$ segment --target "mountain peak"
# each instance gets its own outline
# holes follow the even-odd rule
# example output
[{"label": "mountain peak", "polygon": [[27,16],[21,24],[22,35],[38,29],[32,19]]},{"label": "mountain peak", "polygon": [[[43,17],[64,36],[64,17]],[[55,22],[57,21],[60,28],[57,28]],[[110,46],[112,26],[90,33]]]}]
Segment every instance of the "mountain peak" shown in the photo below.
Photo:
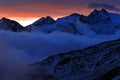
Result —
[{"label": "mountain peak", "polygon": [[98,12],[98,10],[96,9],[94,9],[93,12]]},{"label": "mountain peak", "polygon": [[104,14],[108,15],[108,13],[106,9],[102,8],[99,12],[100,14]]},{"label": "mountain peak", "polygon": [[45,18],[47,24],[53,24],[55,21],[52,17],[48,16]]},{"label": "mountain peak", "polygon": [[69,16],[79,16],[81,15],[77,13],[73,13]]},{"label": "mountain peak", "polygon": [[89,14],[98,13],[100,11],[96,9],[95,9]]},{"label": "mountain peak", "polygon": [[95,15],[100,13],[105,14],[107,14],[108,13],[106,9],[102,8],[101,10],[94,9],[90,14],[91,15]]},{"label": "mountain peak", "polygon": [[0,21],[0,30],[9,30],[14,32],[18,32],[23,30],[23,26],[22,26],[17,22],[13,20],[11,20],[7,18],[3,17]]},{"label": "mountain peak", "polygon": [[11,20],[5,17],[1,18],[2,21],[11,21]]},{"label": "mountain peak", "polygon": [[90,23],[92,24],[102,22],[100,21],[104,22],[110,20],[110,18],[107,11],[104,9],[99,10],[95,9],[94,11],[90,13],[87,17],[88,18]]},{"label": "mountain peak", "polygon": [[55,20],[50,16],[48,16],[44,19],[49,20]]},{"label": "mountain peak", "polygon": [[2,17],[4,18],[0,18],[4,20],[4,19],[8,19],[6,17]]},{"label": "mountain peak", "polygon": [[101,11],[107,13],[108,13],[106,9],[102,8]]},{"label": "mountain peak", "polygon": [[9,19],[5,17],[4,17],[0,19],[2,20],[0,21],[4,21],[4,23],[9,24],[10,23],[14,23],[19,24],[19,23],[13,20]]},{"label": "mountain peak", "polygon": [[38,20],[32,24],[35,26],[40,26],[46,24],[53,24],[55,21],[52,17],[48,16],[47,17],[43,17]]}]

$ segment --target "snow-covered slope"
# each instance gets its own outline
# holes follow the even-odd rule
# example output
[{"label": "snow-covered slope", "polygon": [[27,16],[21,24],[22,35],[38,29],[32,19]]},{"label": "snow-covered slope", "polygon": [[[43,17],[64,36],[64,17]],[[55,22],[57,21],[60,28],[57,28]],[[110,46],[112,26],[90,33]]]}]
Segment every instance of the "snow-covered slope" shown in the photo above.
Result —
[{"label": "snow-covered slope", "polygon": [[[107,12],[105,9],[97,10],[95,8],[95,10],[88,15],[89,16],[80,15],[76,13],[71,14],[71,15],[61,18],[59,18],[55,21],[50,17],[49,19],[45,18],[42,18],[29,26],[26,27],[32,31],[42,31],[46,33],[49,33],[55,31],[59,31],[66,32],[74,34],[86,35],[90,34],[88,35],[102,35],[100,34],[106,35],[110,35],[116,33],[116,31],[120,30],[120,14],[112,13]],[[51,24],[46,24],[49,23]]]},{"label": "snow-covered slope", "polygon": [[[30,31],[41,31],[47,33],[49,33],[55,31],[59,31],[75,34],[82,34],[80,35],[84,34],[85,31],[85,35],[87,31],[91,33],[89,34],[95,33],[89,29],[90,28],[86,26],[88,25],[82,23],[79,19],[80,19],[80,15],[75,13],[73,14],[72,14],[69,16],[57,19],[54,23],[50,24],[46,24],[37,26],[34,25],[34,23],[30,25],[31,26],[26,26],[30,29],[32,30]],[[35,23],[38,22],[36,23],[41,23],[41,19],[35,22]]]},{"label": "snow-covered slope", "polygon": [[105,9],[97,10],[96,9],[87,16],[82,15],[75,13],[71,14],[71,15],[60,18],[59,18],[55,21],[54,19],[49,16],[45,17],[43,17],[28,26],[27,26],[24,28],[18,23],[15,21],[4,18],[3,17],[0,21],[0,30],[8,30],[16,32],[19,31],[37,32],[41,32],[41,31],[46,33],[50,33],[56,31],[65,32],[73,34],[77,34],[86,36],[90,36],[107,35],[112,35],[119,31],[120,31],[120,14],[113,13],[107,12]]},{"label": "snow-covered slope", "polygon": [[[90,27],[92,30],[93,31],[98,34],[107,34],[108,35],[113,34],[118,30],[120,30],[120,21],[119,23],[120,19],[120,15],[114,13],[110,13],[108,12],[104,9],[100,10],[95,10],[89,15],[87,17],[89,23],[88,23]],[[117,15],[117,19],[116,17]]]},{"label": "snow-covered slope", "polygon": [[35,70],[35,72],[31,74],[31,76],[32,80],[118,80],[120,79],[119,75],[120,77],[120,39],[119,39],[112,41],[104,42],[100,44],[86,48],[82,50],[71,51],[66,53],[63,53],[56,55],[51,56],[44,60],[31,65]]},{"label": "snow-covered slope", "polygon": [[33,31],[40,28],[45,25],[47,26],[48,25],[56,23],[54,22],[56,21],[49,16],[46,17],[43,17],[36,21],[32,24],[26,27],[25,30],[29,31]]},{"label": "snow-covered slope", "polygon": [[15,21],[8,19],[4,17],[4,19],[3,17],[0,21],[0,30],[11,31],[15,32],[19,32],[23,30],[23,28],[20,24]]}]

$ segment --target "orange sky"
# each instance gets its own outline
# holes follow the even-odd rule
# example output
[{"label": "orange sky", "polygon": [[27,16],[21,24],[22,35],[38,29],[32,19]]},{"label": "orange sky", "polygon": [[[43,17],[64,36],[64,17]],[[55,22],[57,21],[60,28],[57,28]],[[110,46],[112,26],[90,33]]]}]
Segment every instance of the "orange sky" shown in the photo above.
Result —
[{"label": "orange sky", "polygon": [[116,12],[120,12],[120,7],[119,9],[120,3],[119,5],[120,1],[110,0],[93,0],[95,1],[91,0],[21,0],[23,1],[19,0],[0,0],[0,18],[4,17],[12,19],[17,21],[23,25],[24,26],[28,25],[32,23],[38,19],[42,17],[50,16],[54,18],[55,19],[59,18],[60,17],[69,15],[73,13],[77,13],[87,15],[94,9],[97,8],[106,8],[108,10]]},{"label": "orange sky", "polygon": [[62,12],[62,15],[60,11],[60,13],[46,13],[48,12],[44,13],[40,12],[42,13],[27,13],[23,12],[25,13],[16,12],[12,13],[14,12],[7,12],[9,11],[4,9],[2,10],[0,7],[0,11],[2,11],[4,12],[0,13],[0,18],[5,17],[10,18],[10,19],[18,21],[21,25],[25,26],[30,24],[37,20],[38,19],[42,17],[50,16],[54,18],[55,19],[65,16],[69,15],[76,12],[77,13],[86,15],[91,11],[87,10],[79,10],[81,11],[73,10],[63,10],[61,11],[65,13],[63,14]]},{"label": "orange sky", "polygon": [[[67,16],[73,13],[77,13],[86,15],[90,13],[92,11],[90,10],[78,10],[80,11],[72,9],[60,10],[60,12],[57,12],[57,8],[56,9],[54,8],[55,9],[51,8],[56,11],[55,13],[49,12],[50,11],[46,12],[36,13],[32,12],[34,13],[28,12],[21,12],[9,11],[8,13],[8,9],[0,8],[0,12],[1,11],[3,12],[1,13],[0,14],[1,19],[3,17],[11,18],[10,19],[18,21],[18,22],[24,26],[28,25],[32,23],[38,19],[42,17],[50,16],[54,18],[55,19],[65,16]],[[53,11],[51,9],[49,10]]]}]

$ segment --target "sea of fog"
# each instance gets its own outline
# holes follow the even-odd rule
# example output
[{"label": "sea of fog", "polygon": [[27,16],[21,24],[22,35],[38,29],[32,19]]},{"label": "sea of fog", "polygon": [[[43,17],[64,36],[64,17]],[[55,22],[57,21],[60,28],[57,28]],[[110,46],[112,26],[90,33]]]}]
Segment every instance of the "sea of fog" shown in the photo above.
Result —
[{"label": "sea of fog", "polygon": [[[21,76],[25,76],[23,75],[30,70],[27,69],[29,69],[27,64],[29,64],[40,61],[44,59],[49,56],[64,52],[67,52],[73,50],[79,50],[89,46],[94,45],[100,43],[104,41],[115,39],[119,37],[119,32],[114,35],[110,36],[106,36],[104,35],[91,37],[78,35],[75,35],[67,33],[59,32],[55,32],[48,34],[43,33],[39,32],[22,32],[18,33],[6,31],[0,31],[0,80],[18,80],[18,77],[18,76],[22,78]],[[20,80],[24,80],[22,79],[20,79],[19,77]]]}]

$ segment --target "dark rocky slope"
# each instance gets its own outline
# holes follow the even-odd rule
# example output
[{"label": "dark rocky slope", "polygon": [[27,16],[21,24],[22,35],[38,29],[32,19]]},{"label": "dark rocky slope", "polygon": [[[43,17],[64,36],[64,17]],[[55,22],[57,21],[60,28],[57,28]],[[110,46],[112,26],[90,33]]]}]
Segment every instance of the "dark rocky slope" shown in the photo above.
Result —
[{"label": "dark rocky slope", "polygon": [[8,31],[19,32],[23,31],[24,29],[24,27],[17,22],[13,20],[8,19],[4,17],[4,19],[3,17],[0,21],[0,30]]},{"label": "dark rocky slope", "polygon": [[71,51],[66,53],[63,53],[56,55],[51,56],[44,60],[43,61],[32,64],[31,67],[33,67],[34,70],[35,68],[35,72],[31,74],[31,76],[33,79],[34,80],[120,80],[120,39],[112,41],[104,42],[100,44],[86,48],[82,50]]}]

